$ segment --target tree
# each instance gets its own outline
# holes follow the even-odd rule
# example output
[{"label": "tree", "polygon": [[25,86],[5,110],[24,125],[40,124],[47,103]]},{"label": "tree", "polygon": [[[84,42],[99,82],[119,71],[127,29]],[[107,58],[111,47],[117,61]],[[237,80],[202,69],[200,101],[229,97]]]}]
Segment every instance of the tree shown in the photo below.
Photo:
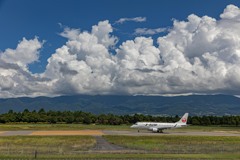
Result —
[{"label": "tree", "polygon": [[86,124],[91,124],[92,122],[91,118],[87,116],[83,119],[83,123]]},{"label": "tree", "polygon": [[193,119],[192,117],[192,124],[195,125],[200,125],[200,123],[198,119],[199,118],[194,117]]}]

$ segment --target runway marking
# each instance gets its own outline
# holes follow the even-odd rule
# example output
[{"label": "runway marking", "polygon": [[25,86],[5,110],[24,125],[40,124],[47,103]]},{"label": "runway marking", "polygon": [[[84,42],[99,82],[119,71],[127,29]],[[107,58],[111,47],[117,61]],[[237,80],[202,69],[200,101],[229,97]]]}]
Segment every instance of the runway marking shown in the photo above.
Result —
[{"label": "runway marking", "polygon": [[58,136],[63,135],[85,135],[100,136],[105,134],[102,131],[98,130],[80,130],[76,131],[72,130],[74,131],[69,130],[71,131],[57,130],[59,131],[55,130],[57,131],[35,131],[30,134],[31,135],[43,136],[56,135],[60,135]]}]

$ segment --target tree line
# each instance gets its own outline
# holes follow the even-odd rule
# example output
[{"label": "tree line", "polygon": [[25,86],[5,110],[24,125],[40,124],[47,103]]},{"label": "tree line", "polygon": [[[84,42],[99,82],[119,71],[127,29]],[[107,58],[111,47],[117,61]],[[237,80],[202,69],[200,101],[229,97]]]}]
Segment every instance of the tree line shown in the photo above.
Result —
[{"label": "tree line", "polygon": [[[77,111],[46,111],[43,109],[30,111],[26,109],[22,112],[15,112],[11,109],[8,113],[0,114],[0,123],[52,123],[50,124],[59,123],[71,123],[94,124],[115,125],[128,124],[132,124],[140,121],[163,122],[175,122],[182,118],[177,115],[175,116],[156,116],[139,114],[129,115],[102,114],[98,115],[87,112]],[[229,125],[240,126],[240,116],[189,116],[188,124],[197,125]]]}]

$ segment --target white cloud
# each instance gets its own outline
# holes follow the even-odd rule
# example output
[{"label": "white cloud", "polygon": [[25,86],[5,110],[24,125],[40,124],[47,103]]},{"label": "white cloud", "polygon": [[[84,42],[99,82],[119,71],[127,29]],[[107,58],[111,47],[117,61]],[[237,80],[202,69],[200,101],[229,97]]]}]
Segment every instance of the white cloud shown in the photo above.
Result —
[{"label": "white cloud", "polygon": [[117,24],[121,24],[125,22],[131,21],[136,22],[144,22],[148,19],[145,17],[135,17],[133,18],[121,18],[114,23]]},{"label": "white cloud", "polygon": [[99,25],[94,25],[92,28],[92,34],[97,37],[98,40],[100,44],[102,44],[107,48],[115,45],[118,40],[115,36],[111,36],[109,33],[113,32],[113,29],[111,25],[107,19],[106,21],[102,21],[97,24]]},{"label": "white cloud", "polygon": [[[54,80],[53,87],[54,92],[61,94],[70,92],[88,94],[100,94],[110,92],[111,88],[112,79],[115,67],[115,62],[112,57],[108,50],[111,46],[115,45],[117,38],[109,34],[113,31],[112,27],[108,21],[103,21],[98,23],[98,25],[93,26],[91,32],[86,32],[78,33],[74,35],[75,39],[69,39],[67,43],[63,47],[58,49],[55,54],[53,54],[51,58],[49,58],[46,72],[43,74],[47,77]],[[68,74],[73,73],[75,74]]]},{"label": "white cloud", "polygon": [[1,54],[1,59],[7,62],[12,63],[16,63],[19,65],[24,66],[34,62],[38,60],[39,56],[39,49],[42,47],[43,43],[44,42],[39,42],[37,38],[35,38],[32,40],[26,40],[24,37],[23,40],[19,42],[19,43],[16,49],[7,49],[2,53]]},{"label": "white cloud", "polygon": [[154,35],[160,33],[165,32],[169,29],[165,28],[157,28],[153,29],[143,28],[139,28],[135,29],[135,30],[134,34],[137,35]]},{"label": "white cloud", "polygon": [[219,16],[223,19],[231,19],[231,20],[233,19],[240,20],[240,9],[236,6],[232,5],[228,5],[224,10],[224,12]]},{"label": "white cloud", "polygon": [[73,39],[77,39],[77,35],[81,34],[80,33],[80,29],[71,29],[68,27],[64,28],[64,31],[61,33],[60,34],[61,36],[67,38],[71,40]]},{"label": "white cloud", "polygon": [[[226,7],[219,20],[207,16],[199,17],[193,14],[188,16],[186,21],[174,21],[173,25],[166,35],[157,38],[157,45],[154,45],[154,40],[143,36],[123,42],[120,46],[115,46],[118,38],[112,35],[113,29],[109,21],[102,21],[92,27],[92,31],[81,31],[77,29],[66,28],[60,35],[67,38],[67,42],[54,53],[48,60],[48,64],[44,73],[40,74],[32,74],[28,69],[28,65],[38,60],[39,55],[39,50],[42,46],[43,42],[39,42],[37,38],[30,40],[23,39],[19,44],[16,49],[7,49],[0,54],[0,96],[4,97],[50,95],[75,94],[129,94],[166,95],[189,94],[193,93],[200,94],[216,93],[233,94],[240,94],[240,33],[239,8],[235,6],[231,5]],[[112,48],[116,48],[115,53],[111,53]]]},{"label": "white cloud", "polygon": [[31,96],[48,95],[44,90],[48,87],[42,84],[48,81],[47,79],[41,76],[36,74],[32,74],[28,69],[28,65],[38,60],[39,56],[39,52],[44,42],[41,42],[36,38],[29,40],[23,37],[23,40],[19,42],[16,49],[7,49],[3,52],[0,53],[0,97],[4,98],[5,97]]}]

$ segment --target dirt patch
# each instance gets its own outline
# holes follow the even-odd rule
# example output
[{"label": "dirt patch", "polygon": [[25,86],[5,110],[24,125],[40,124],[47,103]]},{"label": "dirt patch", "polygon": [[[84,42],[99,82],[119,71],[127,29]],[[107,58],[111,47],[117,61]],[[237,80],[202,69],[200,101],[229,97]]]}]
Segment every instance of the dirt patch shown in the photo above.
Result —
[{"label": "dirt patch", "polygon": [[60,131],[35,131],[30,134],[31,135],[47,136],[52,135],[85,135],[100,136],[104,134],[102,131],[98,130],[87,130],[71,131],[62,131],[58,130]]}]

